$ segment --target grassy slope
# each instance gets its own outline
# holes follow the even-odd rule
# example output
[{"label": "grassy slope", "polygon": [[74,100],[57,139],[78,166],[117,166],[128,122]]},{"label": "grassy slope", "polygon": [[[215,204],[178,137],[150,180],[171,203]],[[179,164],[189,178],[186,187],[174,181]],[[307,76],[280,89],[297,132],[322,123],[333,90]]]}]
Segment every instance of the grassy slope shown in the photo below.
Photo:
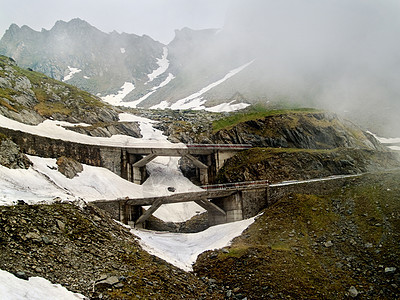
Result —
[{"label": "grassy slope", "polygon": [[[400,171],[388,174],[379,174],[363,177],[327,196],[311,195],[290,195],[266,210],[243,235],[236,239],[228,251],[218,251],[202,254],[195,268],[195,272],[202,276],[216,279],[218,283],[225,286],[252,299],[259,299],[263,297],[272,297],[298,299],[342,299],[349,295],[349,287],[354,286],[363,298],[382,299],[394,299],[400,297],[399,287],[400,239]],[[398,267],[396,272],[385,272],[386,267]]]},{"label": "grassy slope", "polygon": [[319,110],[308,108],[281,109],[277,109],[271,110],[262,105],[252,105],[248,109],[236,112],[226,117],[221,118],[213,122],[213,131],[214,133],[220,130],[229,129],[238,124],[243,122],[260,119],[270,116],[293,113],[296,114],[296,113],[319,112]]},{"label": "grassy slope", "polygon": [[[9,80],[14,88],[17,79],[22,78],[26,78],[32,83],[32,90],[37,101],[36,105],[33,107],[41,116],[48,117],[55,113],[66,115],[70,115],[73,110],[80,109],[89,111],[107,106],[96,97],[73,86],[55,80],[40,73],[26,70],[12,64],[9,58],[0,55],[0,76]],[[20,104],[14,97],[24,95],[24,91],[19,91],[12,88],[2,88],[0,91],[0,105],[16,112],[31,108]]]}]

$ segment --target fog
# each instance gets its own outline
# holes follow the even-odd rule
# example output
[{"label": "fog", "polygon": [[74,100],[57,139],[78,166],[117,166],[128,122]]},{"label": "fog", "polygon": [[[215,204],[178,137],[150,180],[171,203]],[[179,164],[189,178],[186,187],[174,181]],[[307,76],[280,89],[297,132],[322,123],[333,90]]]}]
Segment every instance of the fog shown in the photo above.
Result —
[{"label": "fog", "polygon": [[386,113],[392,124],[387,121],[387,125],[396,125],[400,129],[398,118],[399,113],[400,83],[400,1],[390,0],[381,1],[361,0],[244,0],[235,2],[228,13],[224,29],[225,35],[229,36],[233,47],[245,44],[246,55],[256,59],[257,67],[263,70],[258,79],[268,97],[275,95],[284,96],[294,101],[306,101],[315,105],[341,112],[361,110],[363,116]]}]

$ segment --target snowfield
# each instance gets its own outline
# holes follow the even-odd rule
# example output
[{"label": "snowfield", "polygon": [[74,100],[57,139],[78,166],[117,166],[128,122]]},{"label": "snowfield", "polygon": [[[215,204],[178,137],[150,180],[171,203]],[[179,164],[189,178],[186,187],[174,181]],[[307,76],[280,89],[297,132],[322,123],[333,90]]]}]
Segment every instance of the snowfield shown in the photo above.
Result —
[{"label": "snowfield", "polygon": [[160,66],[156,69],[150,74],[148,74],[148,76],[149,80],[145,83],[148,83],[152,81],[164,73],[165,73],[169,66],[169,61],[167,58],[168,54],[168,50],[167,47],[164,47],[163,50],[163,54],[160,60],[157,57],[157,65]]},{"label": "snowfield", "polygon": [[24,280],[16,277],[12,274],[2,270],[0,270],[0,299],[9,300],[56,300],[88,299],[86,297],[80,294],[71,292],[64,287],[58,284],[53,284],[49,281],[40,277],[32,277],[28,280]]},{"label": "snowfield", "polygon": [[[164,101],[150,108],[154,109],[164,109],[169,108],[175,110],[191,109],[196,110],[201,110],[207,108],[203,105],[208,101],[205,99],[203,99],[202,95],[240,72],[246,68],[254,62],[254,60],[230,71],[221,79],[214,82],[203,88],[199,91],[184,98],[179,100],[174,103],[170,105],[167,101]],[[217,111],[219,112],[236,110],[229,103],[225,103],[208,109],[214,109],[212,111]],[[245,106],[242,105],[235,108],[239,109],[248,106],[248,104],[244,104]],[[223,110],[227,108],[229,110]]]},{"label": "snowfield", "polygon": [[[83,165],[83,172],[71,180],[57,171],[56,159],[28,156],[34,165],[27,170],[19,169],[15,170],[0,166],[0,205],[13,205],[20,199],[30,204],[41,203],[50,203],[56,200],[67,201],[75,201],[80,198],[85,201],[104,200],[114,200],[127,197],[132,199],[149,197],[162,196],[193,191],[201,191],[201,189],[185,178],[179,170],[177,157],[158,157],[147,165],[150,176],[143,185],[137,185],[122,178],[107,169],[87,165]],[[36,126],[28,125],[0,116],[0,126],[47,137],[88,144],[115,146],[146,147],[186,147],[182,144],[172,144],[161,131],[152,127],[155,121],[122,112],[119,116],[121,122],[138,122],[143,136],[139,139],[121,135],[110,138],[95,138],[67,130],[61,126],[74,126],[79,125],[66,122],[48,120]],[[179,203],[175,204],[162,205],[153,215],[167,222],[184,222],[197,214],[206,211],[195,203]],[[167,191],[170,186],[175,187],[175,192]],[[84,127],[88,124],[79,124]]]},{"label": "snowfield", "polygon": [[123,99],[131,92],[135,89],[135,87],[133,83],[129,82],[125,82],[118,92],[116,94],[112,94],[101,97],[102,100],[112,105],[116,106],[123,105],[128,105],[126,104],[130,102],[123,102]]},{"label": "snowfield", "polygon": [[176,233],[157,232],[153,231],[132,229],[131,232],[140,238],[140,244],[148,253],[155,255],[176,266],[186,271],[192,271],[192,265],[196,260],[199,254],[205,251],[210,250],[219,249],[230,245],[231,241],[238,236],[249,226],[254,222],[255,218],[214,226],[209,228],[201,232],[184,234]]}]

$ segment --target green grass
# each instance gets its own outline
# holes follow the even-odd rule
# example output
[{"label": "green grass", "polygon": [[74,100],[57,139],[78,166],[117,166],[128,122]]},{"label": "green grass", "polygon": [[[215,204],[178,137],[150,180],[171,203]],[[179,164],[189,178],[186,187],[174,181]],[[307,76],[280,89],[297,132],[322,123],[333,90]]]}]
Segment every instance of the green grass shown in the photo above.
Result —
[{"label": "green grass", "polygon": [[[65,115],[69,115],[78,108],[85,110],[94,110],[108,106],[108,105],[102,102],[96,97],[87,92],[82,91],[75,87],[53,79],[41,73],[23,69],[13,64],[11,59],[4,56],[0,56],[0,66],[4,68],[0,72],[0,76],[7,78],[12,72],[14,77],[26,77],[31,83],[34,94],[39,103],[32,107],[25,107],[17,103],[14,97],[23,93],[10,88],[0,89],[0,105],[16,112],[26,109],[30,109],[34,108],[40,115],[48,117],[55,113],[59,113]],[[13,70],[5,70],[6,66]],[[10,82],[13,86],[16,83]]]},{"label": "green grass", "polygon": [[234,113],[231,115],[217,120],[213,122],[213,131],[214,133],[224,129],[229,129],[238,124],[243,122],[260,119],[270,116],[285,114],[318,112],[319,110],[311,108],[303,108],[283,109],[279,109],[273,110],[269,109],[262,105],[254,105],[247,109],[239,112]]}]

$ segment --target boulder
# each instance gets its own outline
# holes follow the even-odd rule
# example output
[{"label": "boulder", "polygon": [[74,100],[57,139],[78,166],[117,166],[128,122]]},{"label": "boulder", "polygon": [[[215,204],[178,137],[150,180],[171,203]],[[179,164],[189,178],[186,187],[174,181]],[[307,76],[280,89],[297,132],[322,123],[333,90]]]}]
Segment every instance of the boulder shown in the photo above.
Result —
[{"label": "boulder", "polygon": [[73,159],[63,156],[57,159],[58,171],[70,179],[74,178],[78,173],[83,171],[83,167],[82,164]]}]

